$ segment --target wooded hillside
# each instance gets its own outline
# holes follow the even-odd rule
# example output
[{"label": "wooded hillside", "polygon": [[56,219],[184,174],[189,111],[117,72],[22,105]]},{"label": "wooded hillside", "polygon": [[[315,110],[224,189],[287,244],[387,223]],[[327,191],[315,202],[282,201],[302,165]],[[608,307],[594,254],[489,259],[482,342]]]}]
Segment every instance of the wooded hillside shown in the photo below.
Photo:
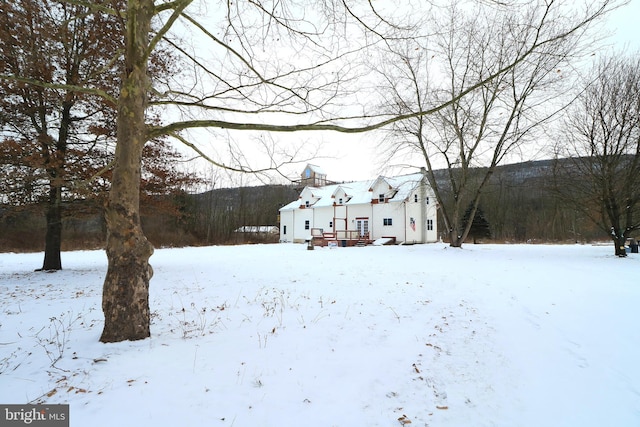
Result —
[{"label": "wooded hillside", "polygon": [[[299,190],[292,185],[266,185],[251,187],[217,189],[198,194],[179,194],[164,199],[161,204],[168,207],[164,209],[143,209],[143,228],[155,247],[172,246],[277,242],[277,236],[243,236],[233,231],[243,226],[278,225],[278,209],[298,197]],[[491,238],[481,237],[480,242],[577,242],[607,239],[605,235],[575,209],[565,204],[554,195],[554,161],[546,160],[508,165],[498,168],[492,178],[491,184],[483,195],[480,206],[491,233]],[[0,251],[39,251],[43,249],[45,228],[43,205],[31,205],[19,208],[8,206],[0,206]],[[63,229],[63,250],[99,248],[104,246],[105,226],[101,207],[90,201],[76,201],[64,205]],[[438,180],[446,180],[445,171],[438,171]]]}]

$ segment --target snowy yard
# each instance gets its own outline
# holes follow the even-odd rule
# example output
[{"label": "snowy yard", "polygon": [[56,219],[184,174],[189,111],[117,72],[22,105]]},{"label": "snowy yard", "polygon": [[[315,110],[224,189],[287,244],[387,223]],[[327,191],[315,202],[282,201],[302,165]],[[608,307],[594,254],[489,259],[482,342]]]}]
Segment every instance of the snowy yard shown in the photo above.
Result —
[{"label": "snowy yard", "polygon": [[443,244],[306,250],[304,245],[282,244],[157,250],[151,260],[155,273],[151,283],[152,339],[107,345],[98,342],[102,326],[100,299],[107,258],[102,251],[72,252],[63,254],[64,271],[49,274],[32,272],[41,264],[41,254],[0,254],[0,403],[70,403],[71,426],[215,426],[256,427],[401,426],[636,426],[640,425],[640,255],[618,260],[609,246],[469,245],[458,251]]}]

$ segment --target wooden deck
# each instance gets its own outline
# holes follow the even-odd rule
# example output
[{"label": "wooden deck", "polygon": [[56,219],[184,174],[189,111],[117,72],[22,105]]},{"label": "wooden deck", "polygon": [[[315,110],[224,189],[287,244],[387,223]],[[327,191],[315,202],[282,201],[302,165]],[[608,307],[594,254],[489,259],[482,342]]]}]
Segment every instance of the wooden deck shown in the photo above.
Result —
[{"label": "wooden deck", "polygon": [[326,246],[333,245],[341,247],[364,246],[371,244],[372,242],[369,237],[368,233],[363,236],[356,230],[345,230],[333,232],[325,232],[320,229],[311,229],[312,242],[314,246]]}]

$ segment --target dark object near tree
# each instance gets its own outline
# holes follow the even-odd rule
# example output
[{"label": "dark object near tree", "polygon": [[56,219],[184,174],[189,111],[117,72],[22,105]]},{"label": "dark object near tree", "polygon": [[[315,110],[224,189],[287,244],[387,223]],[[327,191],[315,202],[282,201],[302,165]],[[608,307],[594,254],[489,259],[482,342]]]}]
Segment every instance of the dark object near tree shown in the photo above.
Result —
[{"label": "dark object near tree", "polygon": [[[490,239],[491,237],[491,233],[489,223],[485,217],[484,213],[479,206],[472,220],[471,227],[468,236],[473,238],[473,243],[477,244],[479,239],[485,238]],[[469,221],[473,206],[472,205],[467,208],[464,214],[462,220],[462,229],[465,229]]]}]

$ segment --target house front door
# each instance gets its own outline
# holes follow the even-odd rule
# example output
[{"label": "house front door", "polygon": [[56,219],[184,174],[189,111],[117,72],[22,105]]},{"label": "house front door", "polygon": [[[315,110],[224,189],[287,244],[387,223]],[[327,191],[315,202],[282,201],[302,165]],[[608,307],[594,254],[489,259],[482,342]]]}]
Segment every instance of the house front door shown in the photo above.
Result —
[{"label": "house front door", "polygon": [[369,222],[368,218],[365,219],[363,218],[359,219],[356,219],[356,229],[358,232],[359,237],[368,237],[369,233]]}]

